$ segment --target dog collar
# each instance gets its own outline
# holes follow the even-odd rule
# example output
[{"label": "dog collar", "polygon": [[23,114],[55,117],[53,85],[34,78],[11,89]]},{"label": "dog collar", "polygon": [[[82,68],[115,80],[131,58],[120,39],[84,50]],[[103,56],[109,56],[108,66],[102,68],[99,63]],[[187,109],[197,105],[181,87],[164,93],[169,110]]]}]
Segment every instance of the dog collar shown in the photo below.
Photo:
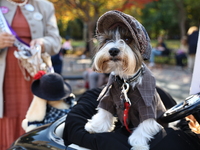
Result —
[{"label": "dog collar", "polygon": [[140,69],[138,70],[134,76],[126,80],[125,82],[130,83],[136,80],[139,76],[143,75],[145,68],[144,70],[144,65],[142,64]]},{"label": "dog collar", "polygon": [[116,80],[119,84],[123,84],[125,82],[130,84],[132,82],[138,79],[138,77],[144,74],[145,68],[143,64],[142,64],[140,69],[137,71],[133,77],[129,78],[126,80],[121,79],[119,76],[116,76],[115,80],[116,78]]}]

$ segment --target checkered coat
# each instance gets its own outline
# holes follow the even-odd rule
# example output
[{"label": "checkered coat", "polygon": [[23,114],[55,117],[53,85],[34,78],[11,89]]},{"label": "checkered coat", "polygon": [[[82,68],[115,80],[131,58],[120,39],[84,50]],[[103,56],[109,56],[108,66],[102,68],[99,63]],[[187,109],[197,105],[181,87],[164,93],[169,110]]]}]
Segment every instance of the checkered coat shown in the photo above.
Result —
[{"label": "checkered coat", "polygon": [[68,109],[58,109],[47,104],[47,108],[45,118],[41,121],[28,122],[28,126],[31,125],[36,125],[37,127],[40,126],[51,123],[55,121],[60,118],[66,114],[68,114],[71,109],[72,108]]},{"label": "checkered coat", "polygon": [[[130,88],[128,92],[128,96],[130,100],[132,105],[131,106],[128,115],[129,115],[127,123],[130,124],[134,127],[136,127],[142,122],[147,119],[152,118],[156,119],[160,117],[166,110],[164,105],[161,100],[156,90],[155,79],[152,75],[149,69],[145,66],[144,65],[145,70],[143,76],[142,83]],[[117,115],[122,124],[123,124],[123,120],[124,102],[121,98],[120,100],[121,92],[121,88],[123,83],[122,80],[118,80],[115,76],[111,74],[109,78],[109,80],[106,86],[102,91],[98,99],[100,102],[98,106],[99,107],[104,109],[108,111],[114,115]]]}]

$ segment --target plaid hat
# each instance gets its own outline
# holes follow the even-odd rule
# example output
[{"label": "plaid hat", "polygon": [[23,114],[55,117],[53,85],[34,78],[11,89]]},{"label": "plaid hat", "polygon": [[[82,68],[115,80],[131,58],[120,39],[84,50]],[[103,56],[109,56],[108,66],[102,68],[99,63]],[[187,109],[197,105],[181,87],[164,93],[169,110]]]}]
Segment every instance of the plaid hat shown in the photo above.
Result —
[{"label": "plaid hat", "polygon": [[136,43],[139,50],[143,57],[143,59],[149,59],[151,52],[151,48],[150,39],[145,29],[142,24],[138,22],[135,18],[129,15],[119,11],[113,10],[111,11],[109,11],[104,14],[98,19],[97,24],[96,33],[102,33],[105,31],[103,30],[108,30],[116,24],[124,24],[130,31]]},{"label": "plaid hat", "polygon": [[32,93],[37,96],[43,99],[50,101],[55,101],[67,98],[70,94],[71,94],[72,90],[70,85],[64,81],[62,76],[56,73],[47,73],[49,74],[45,74],[40,78],[34,81],[33,82],[31,86]]}]

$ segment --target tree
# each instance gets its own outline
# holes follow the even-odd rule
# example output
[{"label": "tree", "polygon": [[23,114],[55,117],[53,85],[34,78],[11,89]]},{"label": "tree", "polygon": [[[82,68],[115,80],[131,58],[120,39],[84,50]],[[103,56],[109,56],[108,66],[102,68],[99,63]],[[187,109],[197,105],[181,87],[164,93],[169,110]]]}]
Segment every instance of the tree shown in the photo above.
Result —
[{"label": "tree", "polygon": [[185,35],[186,35],[186,25],[185,27],[186,23],[185,25],[186,21],[186,11],[184,5],[184,1],[182,0],[173,0],[174,3],[177,9],[179,10],[177,14],[179,14],[177,16],[179,23],[180,31],[180,35],[181,37]]},{"label": "tree", "polygon": [[158,0],[160,1],[148,3],[142,10],[142,14],[141,16],[143,25],[144,25],[152,37],[156,37],[163,31],[170,38],[175,38],[179,37],[179,38],[186,34],[186,32],[189,27],[194,25],[197,26],[199,25],[199,19],[200,13],[198,13],[200,8],[199,2],[195,0]]},{"label": "tree", "polygon": [[186,20],[186,27],[195,26],[193,25],[198,26],[199,26],[200,20],[200,14],[199,9],[200,11],[200,5],[198,0],[184,0],[184,5],[186,12],[187,19]]},{"label": "tree", "polygon": [[174,17],[178,12],[176,11],[178,11],[175,6],[174,3],[168,2],[171,0],[159,0],[161,1],[153,2],[152,2],[146,5],[145,6],[142,10],[142,16],[141,14],[142,22],[142,23],[145,27],[152,39],[153,38],[157,38],[160,34],[170,35],[171,30],[169,29],[174,29],[173,31],[173,35],[179,34],[178,26],[177,27],[178,21],[176,17]]},{"label": "tree", "polygon": [[71,16],[71,12],[70,10],[66,8],[66,5],[65,0],[48,0],[50,1],[54,4],[56,17],[57,18],[58,28],[59,26],[60,35],[63,37],[67,36],[66,35],[65,31],[66,31],[69,21],[71,21],[75,19],[75,18],[72,14]]},{"label": "tree", "polygon": [[[114,9],[124,11],[126,11],[126,9],[130,9],[133,7],[137,6],[141,7],[145,4],[155,0],[109,0],[111,1],[105,0],[49,0],[51,1],[55,4],[56,10],[60,12],[56,14],[63,19],[77,18],[81,19],[84,23],[84,31],[86,31],[84,35],[85,39],[84,40],[89,43],[89,48],[91,56],[93,55],[92,50],[94,46],[92,40],[94,36],[96,22],[100,15],[109,10],[113,10]],[[66,16],[70,14],[70,17]]]}]

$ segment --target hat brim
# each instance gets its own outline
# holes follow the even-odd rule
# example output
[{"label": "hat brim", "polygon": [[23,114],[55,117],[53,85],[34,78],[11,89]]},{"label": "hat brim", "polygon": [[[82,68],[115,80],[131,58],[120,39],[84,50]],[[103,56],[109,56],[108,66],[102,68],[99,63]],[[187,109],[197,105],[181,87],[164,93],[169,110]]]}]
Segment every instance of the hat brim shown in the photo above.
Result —
[{"label": "hat brim", "polygon": [[31,89],[33,94],[43,99],[50,101],[55,101],[64,99],[68,97],[72,92],[71,86],[68,83],[64,82],[64,88],[61,92],[60,90],[60,93],[53,94],[49,93],[51,94],[45,92],[43,88],[40,87],[40,80],[35,80],[32,84]]}]

